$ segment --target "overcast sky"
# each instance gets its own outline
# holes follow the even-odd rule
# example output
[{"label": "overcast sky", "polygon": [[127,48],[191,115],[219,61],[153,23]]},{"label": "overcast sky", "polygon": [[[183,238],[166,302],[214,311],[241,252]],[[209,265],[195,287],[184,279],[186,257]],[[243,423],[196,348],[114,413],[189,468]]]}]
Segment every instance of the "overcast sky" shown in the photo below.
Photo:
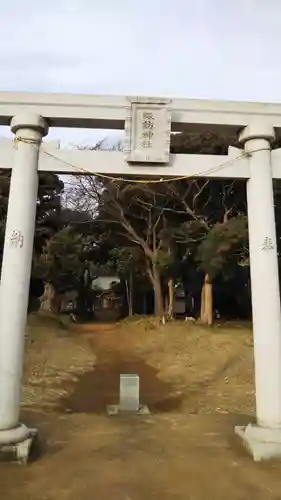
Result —
[{"label": "overcast sky", "polygon": [[[43,2],[36,0],[16,0],[9,2],[2,0],[0,12],[0,90],[27,90],[32,91],[175,96],[198,98],[209,98],[239,100],[281,101],[281,0],[50,0]],[[55,130],[50,137],[58,136],[60,132]],[[80,132],[77,136],[81,137],[90,132]],[[68,137],[77,137],[74,130]]]}]

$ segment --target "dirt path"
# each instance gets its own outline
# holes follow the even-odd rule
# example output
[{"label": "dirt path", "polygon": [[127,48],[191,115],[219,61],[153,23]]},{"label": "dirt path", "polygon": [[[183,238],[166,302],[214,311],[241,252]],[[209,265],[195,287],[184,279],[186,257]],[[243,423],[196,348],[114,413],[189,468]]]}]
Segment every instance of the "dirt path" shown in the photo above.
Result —
[{"label": "dirt path", "polygon": [[[199,500],[209,498],[216,500],[277,500],[281,498],[280,463],[255,464],[234,437],[233,428],[234,424],[247,422],[254,415],[253,396],[251,333],[240,329],[217,329],[210,331],[177,323],[157,330],[145,322],[122,325],[95,325],[79,326],[73,333],[33,328],[30,333],[27,349],[22,411],[24,420],[39,428],[43,446],[40,458],[27,467],[1,464],[0,471],[1,497],[6,500],[107,500],[112,497],[116,500]],[[151,416],[108,418],[105,413],[105,406],[118,401],[119,375],[128,372],[139,373],[141,381],[141,400],[153,410]]]}]

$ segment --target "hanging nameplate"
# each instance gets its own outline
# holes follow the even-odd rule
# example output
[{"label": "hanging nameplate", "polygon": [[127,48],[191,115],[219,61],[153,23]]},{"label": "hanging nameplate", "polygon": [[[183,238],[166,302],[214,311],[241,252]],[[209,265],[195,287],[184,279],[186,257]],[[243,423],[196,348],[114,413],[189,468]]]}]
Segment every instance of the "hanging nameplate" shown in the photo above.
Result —
[{"label": "hanging nameplate", "polygon": [[139,98],[132,101],[128,108],[128,113],[125,124],[125,145],[124,150],[128,153],[127,162],[150,163],[169,163],[170,145],[171,119],[171,114],[168,105],[170,101],[164,99],[160,100]]}]

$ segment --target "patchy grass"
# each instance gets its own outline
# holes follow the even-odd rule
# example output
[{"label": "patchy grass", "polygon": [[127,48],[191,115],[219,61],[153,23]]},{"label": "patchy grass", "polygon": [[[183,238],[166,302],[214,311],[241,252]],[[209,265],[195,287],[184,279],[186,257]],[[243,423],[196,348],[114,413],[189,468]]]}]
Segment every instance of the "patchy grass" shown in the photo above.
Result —
[{"label": "patchy grass", "polygon": [[[176,499],[180,500],[213,498],[217,500],[236,499],[275,500],[280,497],[280,466],[276,464],[254,464],[234,436],[233,425],[248,422],[255,414],[254,400],[252,334],[250,325],[237,323],[217,324],[212,328],[205,328],[199,325],[177,321],[158,327],[152,318],[136,318],[115,324],[93,324],[62,326],[60,318],[46,317],[29,317],[22,396],[22,415],[25,422],[38,427],[44,442],[44,455],[29,468],[0,467],[1,492],[5,500],[90,500],[94,497],[100,500],[111,498],[118,500]],[[118,401],[120,373],[139,373],[141,383],[141,400],[152,409],[152,416],[109,418],[105,412],[106,405]]]},{"label": "patchy grass", "polygon": [[[101,411],[117,397],[119,376],[125,370],[141,373],[143,391],[142,398],[155,402],[161,407],[161,397],[157,393],[157,386],[147,373],[150,369],[155,370],[155,377],[172,388],[166,398],[180,397],[182,408],[191,413],[222,411],[253,413],[252,346],[252,334],[249,325],[240,325],[236,323],[218,324],[211,328],[187,322],[176,321],[160,326],[153,317],[139,317],[114,324],[88,324],[80,325],[66,324],[60,316],[40,314],[29,318],[27,344],[27,352],[25,362],[24,405],[36,404],[37,396],[41,405],[56,405],[60,397],[66,396],[69,389],[69,382],[77,380],[77,374],[84,373],[93,367],[92,378],[86,377],[86,384],[93,393],[94,404],[89,406]],[[114,389],[107,386],[108,400],[99,392],[99,384],[104,387],[104,380],[97,380],[94,366],[98,358],[104,378],[113,376],[112,382]],[[147,388],[156,385],[153,396]],[[142,367],[143,359],[148,368]]]},{"label": "patchy grass", "polygon": [[63,330],[67,329],[71,326],[71,322],[68,315],[60,315],[41,311],[43,312],[38,312],[32,313],[28,316],[27,323],[27,328],[33,328],[41,329],[39,328],[57,330],[63,329]]}]

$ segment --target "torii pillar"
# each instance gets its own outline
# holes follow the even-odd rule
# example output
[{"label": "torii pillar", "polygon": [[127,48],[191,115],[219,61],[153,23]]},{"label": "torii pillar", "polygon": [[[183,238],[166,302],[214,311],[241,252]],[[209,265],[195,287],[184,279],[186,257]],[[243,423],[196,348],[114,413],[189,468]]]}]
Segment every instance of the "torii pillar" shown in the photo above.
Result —
[{"label": "torii pillar", "polygon": [[24,352],[24,341],[29,292],[29,288],[32,260],[38,184],[38,164],[39,150],[42,138],[48,131],[48,125],[42,117],[29,113],[20,116],[16,116],[12,119],[11,128],[15,135],[14,163],[12,171],[5,237],[2,267],[0,293],[0,452],[8,456],[12,454],[15,459],[23,462],[27,460],[35,431],[28,428],[19,422],[21,382]]},{"label": "torii pillar", "polygon": [[273,190],[271,156],[271,144],[275,136],[273,127],[262,122],[251,124],[242,131],[239,138],[249,156],[250,166],[250,177],[247,183],[247,193],[249,236],[251,284],[253,323],[256,406],[256,424],[236,428],[236,432],[243,440],[256,461],[264,459],[281,457],[281,318],[279,277]]}]

